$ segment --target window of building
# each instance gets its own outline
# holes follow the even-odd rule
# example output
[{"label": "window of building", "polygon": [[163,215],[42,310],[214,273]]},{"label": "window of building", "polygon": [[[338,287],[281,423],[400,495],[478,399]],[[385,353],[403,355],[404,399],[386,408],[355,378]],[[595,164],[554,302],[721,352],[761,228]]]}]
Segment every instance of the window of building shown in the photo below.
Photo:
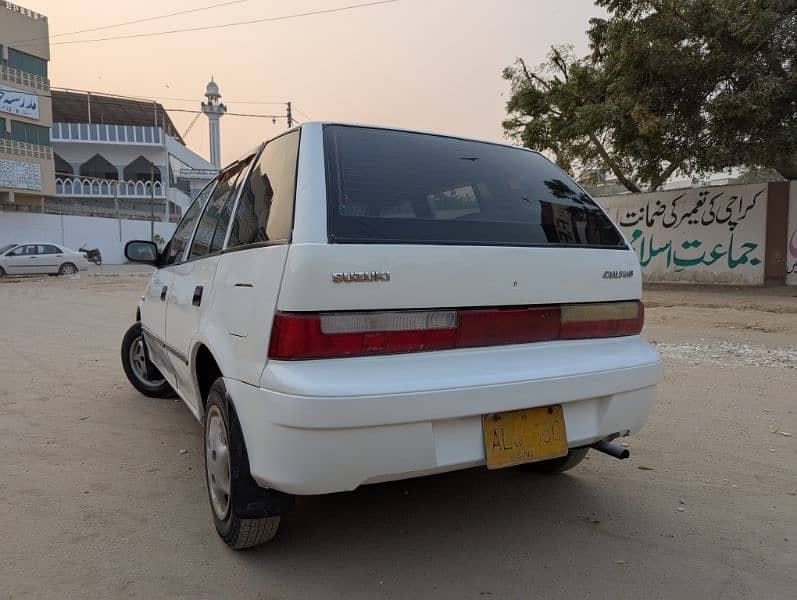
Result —
[{"label": "window of building", "polygon": [[204,205],[208,198],[214,190],[215,181],[207,185],[200,193],[187,210],[177,227],[171,240],[164,251],[165,258],[164,265],[169,265],[182,262],[184,258],[184,254],[197,221]]},{"label": "window of building", "polygon": [[299,131],[278,137],[267,144],[244,186],[236,211],[228,246],[234,247],[263,242],[287,242],[291,235],[299,140]]},{"label": "window of building", "polygon": [[73,175],[74,171],[73,167],[66,161],[61,157],[58,154],[54,153],[54,161],[55,171],[57,175]]},{"label": "window of building", "polygon": [[0,138],[4,138],[7,136],[6,127],[6,119],[1,117],[0,118]]},{"label": "window of building", "polygon": [[223,245],[231,215],[236,191],[247,168],[253,157],[249,157],[223,172],[217,178],[218,183],[215,190],[199,223],[195,237],[191,247],[190,258],[194,259],[221,250]]},{"label": "window of building", "polygon": [[118,172],[115,166],[99,154],[95,154],[93,157],[81,165],[79,172],[81,177],[90,177],[103,179],[118,180]]},{"label": "window of building", "polygon": [[145,182],[154,181],[161,182],[161,177],[160,170],[153,163],[143,156],[139,156],[125,167],[124,172],[124,177],[125,181],[140,181]]},{"label": "window of building", "polygon": [[50,132],[49,128],[17,121],[11,119],[11,139],[17,141],[46,146],[50,146]]},{"label": "window of building", "polygon": [[43,77],[47,77],[47,61],[38,57],[10,48],[8,50],[8,66],[26,72]]}]

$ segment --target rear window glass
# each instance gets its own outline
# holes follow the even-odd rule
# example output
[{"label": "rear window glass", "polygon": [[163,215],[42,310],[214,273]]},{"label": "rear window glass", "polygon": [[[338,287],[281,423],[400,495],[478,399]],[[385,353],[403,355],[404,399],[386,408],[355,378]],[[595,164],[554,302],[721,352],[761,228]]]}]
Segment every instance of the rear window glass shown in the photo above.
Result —
[{"label": "rear window glass", "polygon": [[539,245],[625,247],[622,237],[593,200],[553,163],[535,153],[500,145],[418,133],[347,126],[326,126],[324,132],[329,210],[329,241],[341,243],[412,243],[482,245]]}]

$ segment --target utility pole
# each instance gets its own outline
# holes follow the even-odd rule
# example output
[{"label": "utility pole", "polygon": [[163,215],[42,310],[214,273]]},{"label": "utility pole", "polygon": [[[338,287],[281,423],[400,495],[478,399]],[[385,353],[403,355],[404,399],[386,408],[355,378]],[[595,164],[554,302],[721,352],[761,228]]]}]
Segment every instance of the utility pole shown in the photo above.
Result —
[{"label": "utility pole", "polygon": [[154,241],[154,169],[153,165],[150,165],[150,181],[151,187],[150,200],[151,232],[150,241]]},{"label": "utility pole", "polygon": [[287,102],[287,125],[290,129],[293,125],[293,121],[292,110],[291,102]]}]

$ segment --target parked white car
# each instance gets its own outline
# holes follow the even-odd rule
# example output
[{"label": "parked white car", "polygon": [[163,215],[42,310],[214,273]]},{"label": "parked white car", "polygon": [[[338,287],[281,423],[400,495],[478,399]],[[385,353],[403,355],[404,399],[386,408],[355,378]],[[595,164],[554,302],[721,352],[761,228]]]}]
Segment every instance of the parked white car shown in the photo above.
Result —
[{"label": "parked white car", "polygon": [[146,396],[179,395],[203,425],[207,486],[216,531],[233,549],[270,541],[294,496],[354,490],[360,485],[479,466],[494,468],[522,465],[537,472],[562,472],[581,462],[590,447],[623,459],[629,451],[611,441],[636,431],[646,422],[661,374],[660,356],[640,335],[643,325],[640,267],[635,252],[599,206],[559,168],[540,154],[509,146],[408,131],[327,123],[307,123],[274,139],[227,167],[192,203],[162,254],[150,241],[128,242],[127,259],[157,265],[121,348],[122,364],[131,383]]},{"label": "parked white car", "polygon": [[33,274],[72,275],[87,269],[88,263],[85,256],[81,253],[61,245],[48,242],[29,242],[20,244],[8,244],[0,247],[0,277],[7,275],[29,275]]}]

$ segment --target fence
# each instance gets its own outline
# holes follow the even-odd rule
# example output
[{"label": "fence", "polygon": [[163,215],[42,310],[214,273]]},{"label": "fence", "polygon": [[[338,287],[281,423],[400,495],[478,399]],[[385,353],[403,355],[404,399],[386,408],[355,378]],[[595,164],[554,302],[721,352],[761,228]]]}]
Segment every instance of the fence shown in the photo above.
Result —
[{"label": "fence", "polygon": [[76,250],[85,244],[90,248],[100,248],[104,263],[119,264],[124,262],[123,252],[126,241],[136,239],[150,240],[151,225],[154,225],[154,233],[166,240],[170,239],[175,229],[175,223],[154,222],[153,224],[140,220],[99,218],[94,217],[28,213],[22,212],[0,213],[0,245],[30,241],[52,242],[59,243]]}]

